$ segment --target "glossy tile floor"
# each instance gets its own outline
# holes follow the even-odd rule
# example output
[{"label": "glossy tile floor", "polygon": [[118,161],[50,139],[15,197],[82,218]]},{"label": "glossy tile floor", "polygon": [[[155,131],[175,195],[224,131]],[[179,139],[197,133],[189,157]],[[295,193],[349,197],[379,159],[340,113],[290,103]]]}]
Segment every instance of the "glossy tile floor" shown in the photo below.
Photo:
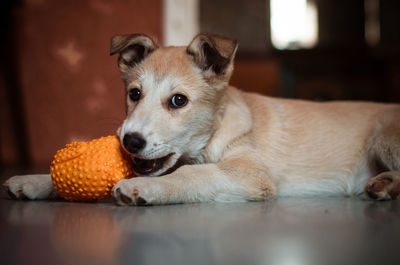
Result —
[{"label": "glossy tile floor", "polygon": [[142,207],[117,207],[110,202],[92,203],[71,203],[63,201],[14,201],[6,199],[4,194],[0,200],[0,264],[83,264],[87,265],[94,264],[175,264],[275,264],[280,265],[345,264],[400,264],[400,201],[388,202],[378,202],[366,201],[356,198],[282,199],[266,203],[262,202],[229,204],[201,204]]}]

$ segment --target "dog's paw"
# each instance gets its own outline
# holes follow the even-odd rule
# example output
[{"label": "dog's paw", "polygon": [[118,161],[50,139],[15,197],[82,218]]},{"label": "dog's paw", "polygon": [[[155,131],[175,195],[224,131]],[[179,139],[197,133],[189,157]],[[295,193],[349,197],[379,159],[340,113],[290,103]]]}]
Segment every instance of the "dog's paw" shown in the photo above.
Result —
[{"label": "dog's paw", "polygon": [[367,195],[371,198],[375,200],[393,200],[397,198],[400,193],[400,172],[396,171],[390,171],[388,172],[384,172],[371,179],[366,186],[364,190]]},{"label": "dog's paw", "polygon": [[160,187],[157,182],[154,178],[134,178],[132,179],[125,179],[121,180],[113,187],[112,191],[112,195],[114,199],[118,205],[151,205],[157,200],[157,196],[161,196]]},{"label": "dog's paw", "polygon": [[10,198],[17,200],[18,199],[27,199],[23,191],[23,186],[17,179],[16,181],[16,177],[21,177],[19,176],[16,176],[12,177],[3,183],[3,187],[7,192]]},{"label": "dog's paw", "polygon": [[12,199],[27,199],[31,200],[40,199],[44,199],[50,197],[53,192],[53,187],[50,175],[25,175],[21,176],[15,176],[10,178],[2,184],[7,191],[9,195]]}]

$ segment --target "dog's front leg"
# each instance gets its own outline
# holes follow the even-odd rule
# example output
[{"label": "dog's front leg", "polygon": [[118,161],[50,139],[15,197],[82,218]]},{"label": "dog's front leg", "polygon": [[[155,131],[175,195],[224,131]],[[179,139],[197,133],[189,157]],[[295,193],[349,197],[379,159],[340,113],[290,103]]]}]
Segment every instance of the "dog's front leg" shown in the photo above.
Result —
[{"label": "dog's front leg", "polygon": [[261,200],[272,199],[277,193],[277,186],[268,175],[266,169],[260,164],[250,158],[246,159],[240,157],[215,164],[190,165],[182,166],[171,174],[157,178],[151,177],[142,177],[122,180],[117,183],[113,189],[112,194],[118,204],[123,205],[148,205],[201,202],[219,201],[226,202]]}]

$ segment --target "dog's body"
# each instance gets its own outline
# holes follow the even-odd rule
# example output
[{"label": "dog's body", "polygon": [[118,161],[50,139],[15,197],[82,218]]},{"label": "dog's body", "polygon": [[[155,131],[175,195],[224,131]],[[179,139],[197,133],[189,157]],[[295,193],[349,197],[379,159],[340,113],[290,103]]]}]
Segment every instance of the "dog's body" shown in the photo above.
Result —
[{"label": "dog's body", "polygon": [[[198,34],[188,47],[173,47],[161,48],[149,37],[139,34],[113,37],[110,53],[120,53],[119,66],[127,91],[127,118],[118,132],[124,147],[131,154],[135,171],[143,177],[119,181],[113,189],[113,196],[120,205],[182,203],[212,201],[233,201],[266,200],[279,196],[330,195],[360,195],[365,190],[372,199],[396,199],[400,191],[400,105],[388,104],[341,102],[319,103],[266,97],[242,92],[228,85],[233,69],[233,61],[237,47],[236,42],[228,39],[207,34]],[[50,194],[52,185],[50,175],[32,175],[12,177],[6,184],[12,194],[18,197],[24,195],[30,198],[45,198]]]}]

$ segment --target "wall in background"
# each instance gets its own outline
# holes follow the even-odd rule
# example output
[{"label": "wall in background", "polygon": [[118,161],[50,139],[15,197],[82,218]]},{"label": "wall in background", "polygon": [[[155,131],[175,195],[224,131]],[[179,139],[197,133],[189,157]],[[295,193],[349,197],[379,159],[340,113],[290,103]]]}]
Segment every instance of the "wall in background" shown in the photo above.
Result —
[{"label": "wall in background", "polygon": [[[8,165],[18,163],[18,145],[23,139],[16,134],[11,121],[12,115],[7,93],[4,89],[6,77],[12,74],[17,75],[10,90],[20,89],[22,113],[19,117],[25,119],[26,139],[28,158],[34,166],[47,165],[57,149],[74,140],[85,140],[115,133],[124,118],[124,89],[116,64],[117,56],[109,57],[109,49],[110,37],[117,34],[144,32],[162,40],[162,0],[113,1],[101,0],[76,1],[62,0],[28,0],[26,1],[14,1],[9,10],[12,31],[8,40],[15,49],[8,52],[15,52],[8,59],[16,69],[2,72],[2,102],[1,151],[3,164]],[[10,64],[3,61],[4,69],[10,68]]]}]

